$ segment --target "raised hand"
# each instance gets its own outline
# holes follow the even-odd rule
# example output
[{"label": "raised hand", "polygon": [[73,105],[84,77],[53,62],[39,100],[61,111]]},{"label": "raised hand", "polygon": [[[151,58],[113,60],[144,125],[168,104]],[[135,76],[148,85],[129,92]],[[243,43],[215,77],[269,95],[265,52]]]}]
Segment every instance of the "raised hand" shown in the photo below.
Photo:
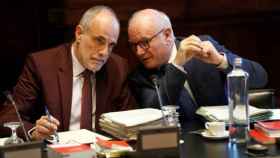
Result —
[{"label": "raised hand", "polygon": [[181,41],[177,54],[173,62],[178,65],[182,66],[194,57],[198,59],[203,61],[203,62],[212,64],[217,65],[223,62],[221,61],[224,60],[223,55],[219,53],[210,41],[201,41],[198,36],[192,35],[188,37]]}]

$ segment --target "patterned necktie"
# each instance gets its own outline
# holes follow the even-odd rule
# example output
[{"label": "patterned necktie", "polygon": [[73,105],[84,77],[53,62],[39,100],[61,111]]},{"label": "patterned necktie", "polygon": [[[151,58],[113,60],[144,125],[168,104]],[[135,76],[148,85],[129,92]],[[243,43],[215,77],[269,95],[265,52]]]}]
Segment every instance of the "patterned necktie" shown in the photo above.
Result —
[{"label": "patterned necktie", "polygon": [[92,130],[92,87],[91,80],[92,72],[89,70],[85,70],[82,74],[84,81],[82,89],[81,107],[81,112],[80,127],[81,129],[85,129]]}]

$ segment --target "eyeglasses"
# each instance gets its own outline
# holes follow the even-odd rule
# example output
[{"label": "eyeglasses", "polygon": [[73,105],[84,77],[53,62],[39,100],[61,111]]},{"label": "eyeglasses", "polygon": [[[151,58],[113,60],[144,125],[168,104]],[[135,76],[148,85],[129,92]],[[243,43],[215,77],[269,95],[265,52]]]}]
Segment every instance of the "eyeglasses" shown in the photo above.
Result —
[{"label": "eyeglasses", "polygon": [[151,37],[149,38],[144,37],[143,39],[135,43],[131,42],[130,43],[131,46],[133,51],[137,51],[137,46],[141,47],[142,49],[146,50],[150,48],[150,42],[161,33],[166,29],[163,29],[161,30],[157,33]]}]

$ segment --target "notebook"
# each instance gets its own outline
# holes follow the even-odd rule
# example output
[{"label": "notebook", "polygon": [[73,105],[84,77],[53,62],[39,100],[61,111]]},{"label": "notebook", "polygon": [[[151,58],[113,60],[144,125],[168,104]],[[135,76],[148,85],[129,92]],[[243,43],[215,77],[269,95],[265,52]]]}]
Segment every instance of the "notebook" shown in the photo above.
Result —
[{"label": "notebook", "polygon": [[[196,111],[196,115],[197,114],[204,117],[206,120],[211,121],[221,121],[228,122],[229,118],[229,109],[228,105],[222,105],[220,106],[202,106]],[[249,112],[250,120],[251,122],[255,122],[261,120],[266,120],[271,117],[273,113],[271,109],[262,109],[251,106],[249,106]],[[238,110],[238,107],[236,113],[235,111],[235,116],[237,120],[242,120],[244,115],[241,112],[245,110],[240,108]]]}]

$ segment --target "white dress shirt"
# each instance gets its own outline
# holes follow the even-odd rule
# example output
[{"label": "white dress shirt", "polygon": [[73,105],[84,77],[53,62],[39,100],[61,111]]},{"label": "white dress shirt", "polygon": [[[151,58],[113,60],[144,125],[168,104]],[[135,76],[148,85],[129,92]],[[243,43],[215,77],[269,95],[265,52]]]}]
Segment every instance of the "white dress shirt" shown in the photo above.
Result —
[{"label": "white dress shirt", "polygon": [[[73,86],[72,93],[72,97],[71,112],[70,119],[69,130],[75,130],[80,129],[81,108],[81,106],[82,88],[84,80],[84,79],[82,75],[81,74],[85,69],[80,63],[76,57],[75,53],[74,52],[73,46],[72,45],[71,50],[73,65],[73,77],[72,88]],[[96,80],[94,75],[93,74],[91,79],[92,85],[92,127],[94,130],[95,126],[95,120],[96,102],[96,92],[95,88],[96,84]]]}]

